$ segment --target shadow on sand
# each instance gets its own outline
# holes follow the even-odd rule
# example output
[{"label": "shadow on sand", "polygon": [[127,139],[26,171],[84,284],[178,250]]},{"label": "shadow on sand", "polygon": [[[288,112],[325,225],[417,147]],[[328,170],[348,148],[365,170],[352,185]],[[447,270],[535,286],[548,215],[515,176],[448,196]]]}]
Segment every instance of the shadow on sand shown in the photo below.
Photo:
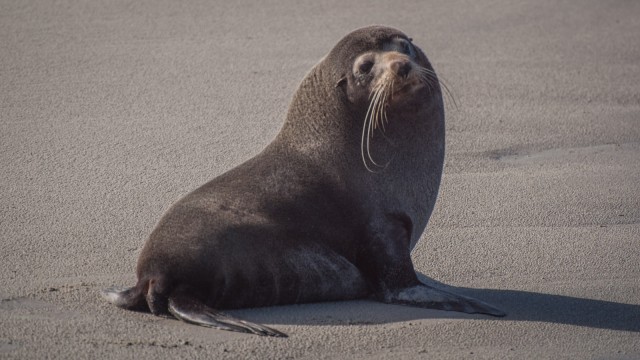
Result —
[{"label": "shadow on sand", "polygon": [[478,298],[495,305],[507,312],[507,316],[502,319],[512,321],[528,321],[566,324],[594,328],[640,332],[640,305],[636,305],[550,294],[510,290],[479,289],[465,288],[452,288],[452,290],[473,297]]},{"label": "shadow on sand", "polygon": [[[636,305],[550,294],[511,290],[479,289],[439,285],[443,289],[482,300],[499,308],[507,313],[507,317],[499,318],[482,315],[474,315],[409,307],[396,305],[389,305],[367,300],[310,304],[239,310],[230,312],[237,316],[248,320],[273,324],[312,325],[380,324],[423,319],[470,319],[500,321],[520,321],[543,322],[573,325],[577,326],[625,331],[640,332],[640,305]],[[437,283],[422,276],[426,283]]]}]

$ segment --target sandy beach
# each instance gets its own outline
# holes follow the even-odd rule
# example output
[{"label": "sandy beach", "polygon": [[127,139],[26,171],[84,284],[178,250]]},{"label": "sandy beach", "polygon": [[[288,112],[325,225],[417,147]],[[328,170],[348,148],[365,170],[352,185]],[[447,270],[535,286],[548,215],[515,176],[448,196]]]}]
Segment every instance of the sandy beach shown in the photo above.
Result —
[{"label": "sandy beach", "polygon": [[[259,3],[211,1],[0,1],[0,321],[0,359],[87,358],[348,359],[640,359],[640,41],[640,1],[427,1],[349,2],[276,1]],[[508,312],[504,319],[390,305],[365,300],[240,310],[229,313],[285,331],[289,339],[268,338],[197,327],[176,320],[121,310],[100,299],[101,288],[134,285],[136,260],[149,232],[170,205],[193,189],[259,153],[279,131],[292,95],[304,76],[347,32],[370,24],[382,24],[402,29],[424,50],[455,99],[447,103],[447,154],[440,196],[427,229],[413,253],[415,268],[428,280],[451,285],[457,292],[482,299]]]}]

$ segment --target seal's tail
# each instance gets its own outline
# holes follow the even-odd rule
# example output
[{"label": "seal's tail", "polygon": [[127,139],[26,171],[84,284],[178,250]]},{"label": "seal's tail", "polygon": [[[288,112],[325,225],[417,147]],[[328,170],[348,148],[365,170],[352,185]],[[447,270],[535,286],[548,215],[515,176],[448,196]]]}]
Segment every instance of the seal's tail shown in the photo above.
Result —
[{"label": "seal's tail", "polygon": [[101,291],[101,296],[107,301],[123,309],[138,311],[147,311],[149,310],[142,290],[137,287],[126,288],[116,287],[111,287]]},{"label": "seal's tail", "polygon": [[171,294],[167,299],[154,292],[153,286],[149,286],[149,290],[146,295],[142,287],[125,288],[113,287],[106,289],[101,292],[102,297],[109,302],[121,308],[137,311],[150,311],[156,314],[169,312],[178,319],[192,324],[224,330],[248,333],[264,336],[287,337],[286,334],[266,326],[235,318],[217,311],[198,300],[185,294]]}]

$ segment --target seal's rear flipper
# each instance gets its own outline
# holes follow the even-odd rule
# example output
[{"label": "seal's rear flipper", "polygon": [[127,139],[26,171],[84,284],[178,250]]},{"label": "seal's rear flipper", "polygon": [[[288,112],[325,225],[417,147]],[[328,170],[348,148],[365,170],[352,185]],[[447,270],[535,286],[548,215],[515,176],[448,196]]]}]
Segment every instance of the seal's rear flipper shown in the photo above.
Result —
[{"label": "seal's rear flipper", "polygon": [[263,336],[287,337],[287,335],[269,327],[235,318],[217,311],[209,307],[197,300],[184,296],[171,296],[169,299],[169,310],[175,317],[188,323],[225,330],[238,332],[251,333]]},{"label": "seal's rear flipper", "polygon": [[490,305],[478,300],[460,295],[437,289],[427,285],[421,284],[406,288],[389,291],[385,293],[383,301],[386,303],[396,304],[419,307],[431,309],[453,311],[468,313],[474,313],[485,314],[500,317],[507,315],[502,311],[497,309]]}]

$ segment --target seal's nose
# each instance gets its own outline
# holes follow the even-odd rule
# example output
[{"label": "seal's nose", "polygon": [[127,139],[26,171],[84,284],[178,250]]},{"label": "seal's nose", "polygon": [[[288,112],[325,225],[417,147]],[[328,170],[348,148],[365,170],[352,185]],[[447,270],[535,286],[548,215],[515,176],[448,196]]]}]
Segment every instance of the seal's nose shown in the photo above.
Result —
[{"label": "seal's nose", "polygon": [[406,78],[409,73],[411,70],[411,63],[406,60],[403,59],[399,60],[394,60],[390,65],[392,70],[400,77]]}]

